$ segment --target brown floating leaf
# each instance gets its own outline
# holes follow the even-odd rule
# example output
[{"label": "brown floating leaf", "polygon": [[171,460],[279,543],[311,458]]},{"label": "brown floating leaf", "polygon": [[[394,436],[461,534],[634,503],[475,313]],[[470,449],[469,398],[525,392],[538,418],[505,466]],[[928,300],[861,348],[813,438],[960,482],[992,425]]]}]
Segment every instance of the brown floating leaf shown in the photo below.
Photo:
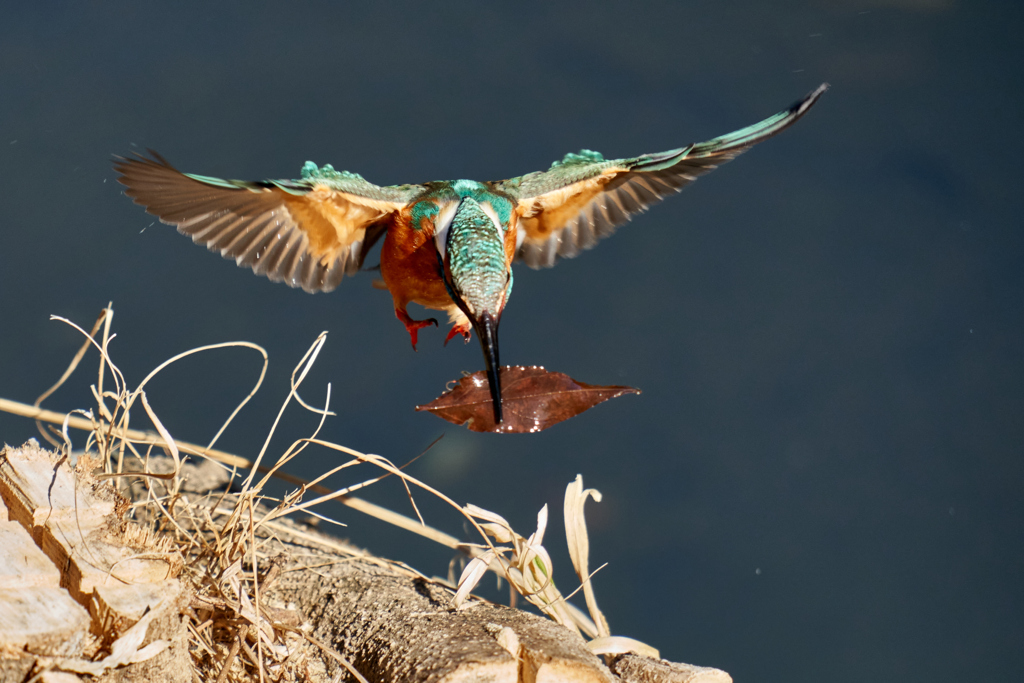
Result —
[{"label": "brown floating leaf", "polygon": [[452,423],[465,426],[472,431],[502,433],[527,433],[538,432],[577,415],[604,401],[626,394],[640,394],[638,389],[625,386],[597,386],[579,382],[562,373],[550,372],[539,366],[503,366],[501,371],[503,422],[497,426],[494,421],[492,403],[486,374],[483,370],[461,378],[456,385],[428,404],[416,407],[417,411],[429,411]]}]

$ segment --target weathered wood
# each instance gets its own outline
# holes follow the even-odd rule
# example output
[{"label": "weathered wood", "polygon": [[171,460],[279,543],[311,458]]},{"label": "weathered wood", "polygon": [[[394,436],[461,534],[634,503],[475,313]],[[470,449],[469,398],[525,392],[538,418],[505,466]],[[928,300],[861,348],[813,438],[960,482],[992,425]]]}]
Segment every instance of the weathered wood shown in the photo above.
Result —
[{"label": "weathered wood", "polygon": [[49,671],[41,674],[38,680],[38,683],[81,683],[82,679],[74,674],[58,671]]},{"label": "weathered wood", "polygon": [[[193,683],[194,678],[187,625],[188,592],[175,593],[168,592],[163,598],[163,602],[153,611],[146,613],[146,618],[151,620],[146,630],[143,646],[158,640],[166,641],[169,646],[156,656],[144,661],[110,669],[97,679],[95,683]],[[181,584],[173,580],[167,584],[173,589]],[[129,622],[133,627],[137,620]]]},{"label": "weathered wood", "polygon": [[27,679],[32,668],[35,665],[36,657],[26,654],[15,654],[10,658],[4,656],[0,656],[0,681],[8,682],[6,681],[19,682]]},{"label": "weathered wood", "polygon": [[609,668],[625,683],[732,683],[732,677],[722,670],[679,663],[674,663],[630,653],[618,656],[612,662]]},{"label": "weathered wood", "polygon": [[86,638],[90,621],[87,612],[67,592],[59,587],[60,575],[58,570],[34,543],[28,532],[18,522],[4,521],[0,523],[0,681],[21,681],[35,663],[35,655],[74,654]]},{"label": "weathered wood", "polygon": [[36,545],[27,531],[18,522],[4,521],[0,523],[0,588],[13,589],[33,586],[58,588],[60,584],[60,573],[57,568],[50,560]]},{"label": "weathered wood", "polygon": [[[13,521],[0,521],[0,681],[22,681],[34,668],[58,667],[44,674],[55,682],[81,679],[56,669],[74,668],[88,642],[90,652],[112,643],[146,615],[140,648],[160,639],[171,645],[150,660],[110,669],[97,680],[107,683],[136,681],[184,683],[192,679],[184,614],[188,597],[182,583],[173,578],[182,568],[181,557],[167,549],[165,542],[120,519],[127,505],[108,483],[97,482],[90,471],[91,464],[84,458],[77,471],[32,441],[20,449],[4,448],[0,455],[0,496],[9,506]],[[89,638],[90,629],[98,638]]]},{"label": "weathered wood", "polygon": [[42,528],[40,543],[43,551],[57,566],[64,568],[62,583],[70,590],[72,597],[87,605],[99,586],[144,584],[161,582],[176,576],[182,567],[182,560],[173,553],[139,550],[127,546],[116,519],[108,517],[86,527],[73,519],[49,520]]},{"label": "weathered wood", "polygon": [[71,598],[65,590],[53,587],[23,587],[15,589],[0,589],[0,652],[10,658],[22,657],[24,652],[40,655],[77,655],[85,640],[91,620],[85,609]]},{"label": "weathered wood", "polygon": [[0,496],[7,501],[15,519],[31,531],[33,539],[55,566],[62,569],[61,582],[81,604],[89,606],[98,586],[144,584],[162,582],[177,575],[183,565],[180,556],[158,547],[148,547],[142,534],[125,534],[132,529],[119,518],[117,508],[126,504],[109,484],[95,481],[84,458],[77,470],[73,469],[54,452],[42,450],[33,439],[20,448],[5,448],[0,459]]},{"label": "weathered wood", "polygon": [[590,653],[581,637],[549,620],[506,607],[480,602],[458,611],[448,609],[452,592],[441,585],[365,561],[353,560],[318,571],[327,577],[289,575],[285,590],[290,597],[298,601],[313,624],[315,636],[338,651],[370,682],[459,683],[466,681],[514,682],[519,681],[557,681],[611,683],[614,679],[598,657]]},{"label": "weathered wood", "polygon": [[57,522],[66,520],[89,527],[94,526],[101,520],[114,512],[116,495],[110,487],[76,487],[76,474],[55,452],[43,450],[33,438],[20,448],[5,447],[0,455],[0,494],[9,511],[9,517],[29,529],[38,545],[44,525],[48,520]]},{"label": "weathered wood", "polygon": [[105,634],[112,640],[117,638],[135,624],[148,612],[167,600],[178,601],[183,594],[184,588],[178,579],[169,579],[157,583],[129,585],[107,585],[97,587],[93,597],[93,604],[90,610],[96,622],[96,631]]}]

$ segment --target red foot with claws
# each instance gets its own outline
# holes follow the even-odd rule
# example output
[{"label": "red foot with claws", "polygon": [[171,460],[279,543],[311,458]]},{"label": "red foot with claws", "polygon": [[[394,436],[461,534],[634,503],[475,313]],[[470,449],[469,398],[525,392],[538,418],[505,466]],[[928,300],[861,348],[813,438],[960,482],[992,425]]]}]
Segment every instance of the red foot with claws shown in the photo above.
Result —
[{"label": "red foot with claws", "polygon": [[449,332],[445,340],[444,345],[446,346],[448,342],[452,340],[456,335],[461,334],[464,338],[464,342],[467,343],[471,340],[471,328],[469,324],[465,324],[461,325],[454,325]]},{"label": "red foot with claws", "polygon": [[415,352],[418,341],[418,332],[421,328],[426,327],[431,325],[438,326],[438,321],[433,318],[419,321],[411,319],[405,311],[396,309],[396,317],[404,324],[406,329],[410,336],[413,349]]}]

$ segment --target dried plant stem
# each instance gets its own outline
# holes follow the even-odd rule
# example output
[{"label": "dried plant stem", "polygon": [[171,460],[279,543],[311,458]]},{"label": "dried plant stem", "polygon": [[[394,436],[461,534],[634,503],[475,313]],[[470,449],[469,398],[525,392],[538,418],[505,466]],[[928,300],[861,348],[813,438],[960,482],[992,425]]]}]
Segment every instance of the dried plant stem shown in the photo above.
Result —
[{"label": "dried plant stem", "polygon": [[[63,385],[75,370],[89,348],[101,325],[106,321],[108,330],[113,313],[109,305],[101,312],[89,334],[89,338],[84,341],[61,377],[35,400],[34,407],[38,407],[43,401]],[[42,435],[55,447],[59,447],[60,444],[41,428],[41,425],[37,419],[37,427]],[[101,355],[99,379],[99,392],[102,393],[103,365],[103,360]]]},{"label": "dried plant stem", "polygon": [[[206,673],[219,681],[234,680],[232,664],[238,657],[245,676],[264,682],[278,676],[277,670],[292,654],[281,655],[284,641],[273,607],[262,602],[279,569],[269,543],[279,532],[298,540],[308,535],[275,519],[312,509],[331,500],[472,557],[459,582],[451,605],[460,609],[481,577],[489,570],[506,579],[513,590],[556,622],[597,639],[602,652],[625,651],[638,645],[612,637],[596,602],[589,567],[589,547],[583,511],[587,497],[600,501],[600,492],[583,488],[581,476],[568,486],[565,499],[566,533],[573,566],[580,580],[590,616],[571,605],[555,586],[551,559],[543,544],[548,515],[546,504],[538,514],[537,530],[527,538],[518,534],[502,516],[473,505],[462,505],[415,477],[383,456],[364,453],[318,438],[330,410],[331,384],[327,384],[324,408],[312,407],[298,393],[326,341],[326,332],[318,336],[291,373],[290,389],[254,461],[211,447],[262,385],[267,369],[267,353],[249,341],[214,344],[183,352],[158,365],[133,391],[108,354],[112,308],[106,308],[89,333],[68,320],[54,317],[84,334],[86,340],[59,381],[32,406],[0,397],[0,411],[60,425],[67,455],[71,448],[69,427],[89,432],[86,448],[95,447],[106,468],[100,478],[143,476],[145,501],[134,500],[132,511],[148,508],[167,530],[173,527],[181,550],[202,582],[192,606],[198,611],[189,625],[198,648],[209,656]],[[261,353],[264,362],[257,381],[207,446],[175,440],[149,404],[144,388],[161,370],[194,353],[232,347],[250,348]],[[209,459],[245,473],[239,494],[225,491],[202,503],[181,493],[182,453]],[[66,382],[90,345],[100,352],[99,379],[91,388],[97,404],[96,412],[79,410],[64,414],[41,408],[38,404]],[[412,493],[417,489],[434,496],[458,512],[479,535],[482,542],[467,542],[425,524]],[[273,462],[268,454],[271,440],[287,407],[296,404],[320,417],[313,435],[297,439]],[[309,481],[285,473],[281,469],[311,445],[347,455],[350,459]],[[392,475],[400,479],[418,520],[351,495]],[[345,487],[328,489],[321,481],[358,464],[370,464],[381,473]],[[163,475],[150,472],[150,453],[155,446],[169,453],[174,471]],[[129,430],[130,408],[138,402],[157,431]],[[262,489],[272,476],[299,487],[279,500],[265,494]],[[346,660],[303,632],[299,634],[347,667],[352,677],[361,677]],[[121,466],[125,455],[134,456],[142,464],[143,472],[124,472]],[[220,643],[228,656],[214,671]],[[104,374],[111,374],[114,390],[103,390]],[[348,557],[363,556],[360,552],[338,547]],[[303,501],[306,492],[315,492],[320,497]],[[318,537],[316,545],[330,545]],[[102,339],[94,338],[102,327]]]},{"label": "dried plant stem", "polygon": [[[334,499],[340,503],[372,517],[427,538],[452,549],[461,550],[466,548],[465,544],[457,538],[406,516],[357,497],[344,495]],[[92,432],[98,427],[105,430],[110,425],[75,416],[68,417],[63,414],[6,399],[0,398],[0,411],[55,424],[66,424],[71,428]],[[230,466],[248,470],[252,465],[250,461],[237,455],[195,444],[174,439],[174,443],[180,452],[206,457]],[[115,435],[138,444],[164,446],[166,442],[158,435],[134,429],[130,429]],[[275,477],[293,485],[304,486],[308,483],[301,478],[276,470]],[[336,492],[321,485],[311,485],[308,489],[325,496]],[[261,472],[272,469],[260,467]]]},{"label": "dried plant stem", "polygon": [[[112,428],[108,423],[100,421],[96,422],[85,418],[72,416],[68,417],[61,413],[6,399],[0,398],[0,411],[55,424],[62,425],[66,422],[69,427],[90,432],[98,429],[108,430]],[[251,462],[244,458],[222,451],[174,439],[174,443],[181,452],[199,456],[204,456],[233,467],[246,468],[251,467]],[[122,438],[143,445],[167,446],[165,440],[156,434],[134,429],[125,429],[113,434],[114,438]]]}]

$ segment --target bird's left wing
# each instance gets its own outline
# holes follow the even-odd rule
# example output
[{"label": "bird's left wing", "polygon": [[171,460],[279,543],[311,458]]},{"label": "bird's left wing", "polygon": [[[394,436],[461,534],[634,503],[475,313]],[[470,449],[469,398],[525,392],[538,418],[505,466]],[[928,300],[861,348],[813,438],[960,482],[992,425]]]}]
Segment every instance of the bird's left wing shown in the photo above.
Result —
[{"label": "bird's left wing", "polygon": [[181,173],[153,151],[150,157],[138,155],[134,158],[116,158],[114,164],[127,195],[151,213],[201,244],[272,280],[312,292],[334,290],[345,274],[352,275],[359,269],[366,253],[387,227],[387,220],[424,189],[419,185],[378,186],[353,173],[336,171],[329,165],[320,168],[307,161],[299,180],[237,181]]},{"label": "bird's left wing", "polygon": [[526,232],[516,256],[532,268],[551,267],[561,258],[571,258],[613,233],[615,229],[660,200],[679,191],[698,177],[745,151],[755,144],[782,131],[804,115],[828,87],[824,84],[791,107],[751,126],[706,142],[692,144],[682,148],[628,159],[606,160],[597,152],[584,150],[577,154],[568,154],[546,171],[533,173],[497,183],[497,187],[518,200],[519,229]]}]

